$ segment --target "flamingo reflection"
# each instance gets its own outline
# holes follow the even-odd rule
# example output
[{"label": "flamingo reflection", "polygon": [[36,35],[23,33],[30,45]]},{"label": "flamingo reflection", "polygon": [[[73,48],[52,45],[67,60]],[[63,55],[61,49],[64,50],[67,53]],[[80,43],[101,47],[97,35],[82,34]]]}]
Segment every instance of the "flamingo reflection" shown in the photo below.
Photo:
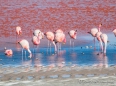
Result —
[{"label": "flamingo reflection", "polygon": [[24,60],[23,58],[22,62],[22,66],[26,67],[25,68],[25,70],[23,71],[28,72],[30,69],[31,64],[32,66],[32,60],[31,59],[27,60],[26,59]]},{"label": "flamingo reflection", "polygon": [[94,67],[103,68],[107,68],[108,66],[108,57],[103,55],[101,52],[96,58],[98,61],[98,63],[93,65]]},{"label": "flamingo reflection", "polygon": [[48,71],[52,70],[55,66],[55,62],[57,55],[58,54],[54,54],[49,56],[48,55],[48,60],[50,64],[48,67]]},{"label": "flamingo reflection", "polygon": [[36,72],[40,71],[42,67],[41,60],[41,58],[44,56],[40,53],[36,53],[38,54],[35,54],[34,66],[36,70]]},{"label": "flamingo reflection", "polygon": [[63,56],[66,52],[65,50],[61,50],[61,52],[60,50],[57,56],[57,65],[60,71],[65,65],[65,60]]}]

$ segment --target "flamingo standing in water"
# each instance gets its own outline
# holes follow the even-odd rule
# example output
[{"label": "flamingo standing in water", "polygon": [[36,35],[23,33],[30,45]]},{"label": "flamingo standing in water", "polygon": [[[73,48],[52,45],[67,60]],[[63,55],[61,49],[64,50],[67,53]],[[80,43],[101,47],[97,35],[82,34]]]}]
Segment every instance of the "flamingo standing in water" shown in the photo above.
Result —
[{"label": "flamingo standing in water", "polygon": [[96,37],[100,44],[101,51],[103,52],[103,46],[102,41],[100,35],[101,37],[102,31],[101,33],[100,29],[102,25],[103,24],[100,24],[98,30],[97,34],[96,32]]},{"label": "flamingo standing in water", "polygon": [[[70,37],[71,38],[70,40],[70,47],[71,45],[71,40],[72,39],[76,39],[77,31],[78,30],[70,30],[68,33]],[[74,46],[74,40],[73,42],[73,48]]]},{"label": "flamingo standing in water", "polygon": [[102,41],[104,44],[103,50],[104,56],[106,55],[106,51],[108,38],[107,34],[101,34],[100,36]]},{"label": "flamingo standing in water", "polygon": [[57,50],[56,45],[54,39],[54,33],[50,31],[49,31],[45,33],[45,35],[48,40],[48,47],[51,47],[51,45],[49,45],[49,41],[51,41],[53,44],[55,48],[55,54]]},{"label": "flamingo standing in water", "polygon": [[10,56],[12,56],[13,52],[11,49],[6,49],[6,46],[5,49],[5,53],[4,51],[5,55]]},{"label": "flamingo standing in water", "polygon": [[[54,39],[56,43],[64,43],[65,44],[66,43],[66,39],[65,35],[61,29],[57,29],[59,30],[56,30],[55,34],[55,38]],[[58,45],[58,49],[61,49],[61,45]]]},{"label": "flamingo standing in water", "polygon": [[94,38],[94,49],[96,49],[95,46],[95,40],[96,34],[98,31],[98,29],[96,28],[92,28],[88,33],[92,35]]},{"label": "flamingo standing in water", "polygon": [[32,41],[34,45],[38,46],[40,44],[40,40],[37,36],[33,36]]},{"label": "flamingo standing in water", "polygon": [[36,39],[38,41],[35,42],[39,41],[38,42],[38,43],[33,45],[37,45],[39,43],[40,44],[40,40],[44,38],[44,36],[43,31],[42,33],[39,29],[35,29],[37,30],[34,30],[33,35],[37,37],[35,37],[34,36],[34,41],[35,39],[35,38],[39,38],[37,39],[39,40]]},{"label": "flamingo standing in water", "polygon": [[[27,40],[24,39],[18,42],[22,47],[22,48],[27,50],[30,54],[29,56],[31,59],[32,55],[32,54],[30,50],[29,43]],[[22,52],[23,54],[23,49]]]},{"label": "flamingo standing in water", "polygon": [[17,26],[16,29],[16,44],[17,42],[17,37],[22,34],[22,31],[20,26]]}]

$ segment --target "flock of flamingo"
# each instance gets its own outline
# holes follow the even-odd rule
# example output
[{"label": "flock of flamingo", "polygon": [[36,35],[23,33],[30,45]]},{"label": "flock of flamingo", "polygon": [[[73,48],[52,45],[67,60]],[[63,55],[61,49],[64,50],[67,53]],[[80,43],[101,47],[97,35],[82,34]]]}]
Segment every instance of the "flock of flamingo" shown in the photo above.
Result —
[{"label": "flock of flamingo", "polygon": [[[64,32],[62,31],[64,30],[59,29],[54,32],[49,31],[45,33],[44,33],[40,30],[38,29],[34,31],[33,34],[32,41],[34,45],[38,45],[40,44],[40,40],[44,38],[45,35],[48,40],[48,47],[52,46],[51,45],[50,42],[52,42],[55,48],[55,54],[60,48],[61,50],[61,43],[66,43],[66,37]],[[106,50],[107,46],[108,38],[107,34],[101,32],[100,29],[102,25],[103,24],[99,24],[99,27],[97,28],[92,28],[88,33],[92,35],[94,38],[94,44],[95,42],[95,38],[99,41],[100,45],[101,53],[103,53],[103,55],[106,55]],[[30,56],[29,54],[30,59],[32,57],[32,53],[30,49],[29,42],[25,39],[23,39],[17,42],[22,46],[22,49],[25,49],[29,52]],[[77,34],[77,30],[70,30],[68,33],[71,39],[77,39],[76,38]],[[17,26],[16,29],[16,34],[17,34],[16,39],[17,41],[17,36],[22,34],[22,32],[21,27]],[[9,56],[13,54],[13,51],[10,49],[6,49],[5,47],[5,55],[8,55]],[[114,29],[113,32],[116,37],[116,29]],[[71,40],[70,41],[70,46],[71,44]],[[58,46],[55,45],[58,44]]]}]

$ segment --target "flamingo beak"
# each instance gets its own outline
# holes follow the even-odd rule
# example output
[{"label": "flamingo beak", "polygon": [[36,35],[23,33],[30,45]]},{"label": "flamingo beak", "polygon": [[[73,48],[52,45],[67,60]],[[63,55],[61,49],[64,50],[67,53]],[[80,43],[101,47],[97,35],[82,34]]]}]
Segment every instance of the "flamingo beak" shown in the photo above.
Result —
[{"label": "flamingo beak", "polygon": [[90,35],[90,32],[86,32],[89,33]]}]

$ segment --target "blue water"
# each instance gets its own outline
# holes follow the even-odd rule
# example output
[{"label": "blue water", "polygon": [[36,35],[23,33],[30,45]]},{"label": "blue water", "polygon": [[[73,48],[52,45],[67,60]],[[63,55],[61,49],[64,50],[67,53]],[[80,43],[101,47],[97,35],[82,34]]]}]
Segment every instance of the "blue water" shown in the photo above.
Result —
[{"label": "blue water", "polygon": [[[116,53],[115,40],[114,40],[115,38],[113,34],[108,34],[109,39],[110,43],[109,41],[107,48],[107,52],[106,56],[101,55],[103,54],[97,55],[99,52],[99,46],[97,41],[96,44],[96,50],[94,50],[93,43],[93,38],[89,35],[85,37],[85,36],[78,37],[75,41],[75,47],[70,47],[69,42],[69,40],[66,45],[62,45],[62,49],[58,52],[55,55],[54,50],[54,48],[52,44],[51,50],[47,48],[47,40],[45,38],[46,43],[43,47],[39,46],[38,48],[33,48],[31,45],[31,50],[33,54],[32,58],[30,60],[29,56],[28,58],[29,54],[26,50],[24,50],[22,55],[22,50],[20,46],[20,45],[14,43],[7,43],[5,44],[9,44],[10,47],[10,44],[14,45],[16,47],[11,48],[13,51],[13,56],[9,57],[9,56],[4,55],[4,51],[5,50],[1,49],[0,54],[0,63],[1,65],[12,66],[22,66],[33,65],[31,66],[37,65],[41,65],[45,66],[53,64],[56,65],[64,63],[64,64],[68,66],[77,65],[82,66],[86,65],[90,66],[95,65],[115,65],[116,63]],[[90,47],[91,46],[93,47]]]}]

